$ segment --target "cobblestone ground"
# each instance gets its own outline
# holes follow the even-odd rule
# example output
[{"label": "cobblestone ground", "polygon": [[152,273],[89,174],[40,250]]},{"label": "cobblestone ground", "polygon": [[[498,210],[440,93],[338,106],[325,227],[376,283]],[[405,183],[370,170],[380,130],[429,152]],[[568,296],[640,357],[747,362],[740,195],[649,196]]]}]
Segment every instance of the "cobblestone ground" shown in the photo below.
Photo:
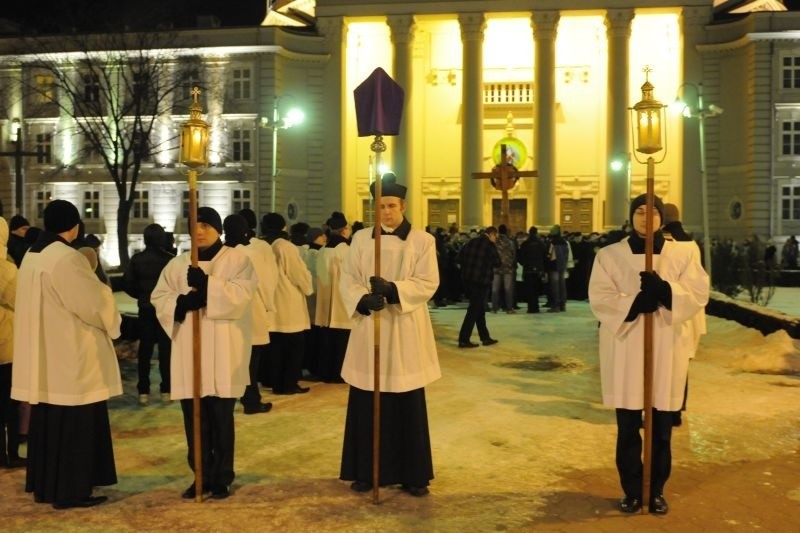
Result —
[{"label": "cobblestone ground", "polygon": [[[370,495],[356,494],[337,478],[347,392],[346,386],[310,382],[311,394],[277,397],[263,393],[276,407],[266,415],[245,416],[237,406],[236,479],[230,499],[197,504],[180,499],[180,492],[193,480],[186,464],[180,409],[176,404],[163,405],[155,398],[147,408],[136,406],[135,369],[130,361],[123,362],[126,395],[110,402],[119,484],[95,491],[109,496],[109,502],[94,509],[59,511],[35,502],[23,491],[24,470],[0,470],[2,530],[9,531],[225,531],[250,529],[294,531],[800,531],[800,460],[798,456],[800,377],[737,372],[734,362],[764,345],[762,334],[728,321],[709,318],[709,331],[691,368],[688,410],[673,437],[673,472],[664,494],[672,507],[667,516],[640,515],[622,516],[615,508],[620,491],[613,460],[615,430],[613,412],[600,406],[595,323],[586,303],[570,302],[566,313],[488,315],[489,329],[500,344],[466,350],[456,348],[456,335],[465,309],[451,306],[432,310],[444,378],[426,388],[436,476],[429,497],[414,498],[393,487],[381,490],[381,505],[373,505]],[[159,380],[154,366],[153,385]]]}]

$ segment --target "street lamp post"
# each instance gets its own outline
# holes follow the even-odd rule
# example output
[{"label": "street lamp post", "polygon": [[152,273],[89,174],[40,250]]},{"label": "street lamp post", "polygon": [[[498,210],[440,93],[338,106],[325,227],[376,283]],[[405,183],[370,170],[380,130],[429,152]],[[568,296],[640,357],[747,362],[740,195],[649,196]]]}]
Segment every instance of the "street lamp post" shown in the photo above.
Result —
[{"label": "street lamp post", "polygon": [[272,157],[271,180],[271,188],[270,211],[275,213],[276,207],[276,186],[278,173],[277,160],[278,130],[291,128],[293,126],[300,123],[304,120],[304,114],[299,108],[291,108],[284,116],[280,116],[279,103],[283,96],[275,96],[273,102],[272,116],[271,123],[265,125],[272,128]]},{"label": "street lamp post", "polygon": [[693,108],[676,97],[677,109],[685,118],[698,118],[699,158],[701,181],[702,220],[704,241],[703,246],[704,265],[710,280],[712,279],[711,246],[709,223],[708,190],[707,178],[704,123],[706,118],[718,116],[724,111],[721,107],[711,104],[706,109],[703,97],[703,83],[695,84],[686,82],[679,86],[678,91],[686,87],[693,87],[697,94],[697,107]]},{"label": "street lamp post", "polygon": [[0,156],[9,156],[14,157],[15,167],[15,208],[17,214],[23,214],[23,205],[24,201],[23,196],[23,182],[22,169],[23,165],[22,158],[26,156],[41,156],[41,150],[37,148],[37,152],[23,151],[23,137],[21,121],[17,118],[13,118],[11,125],[10,139],[14,144],[14,150],[7,152],[0,152]]},{"label": "street lamp post", "polygon": [[[642,87],[642,99],[631,108],[631,125],[635,150],[633,154],[638,162],[647,164],[646,195],[645,272],[653,272],[654,236],[654,222],[653,218],[654,206],[654,172],[655,164],[662,162],[666,156],[666,142],[662,143],[662,139],[666,140],[666,130],[664,116],[664,106],[653,97],[654,88],[647,78]],[[652,416],[653,398],[653,352],[654,330],[653,312],[644,313],[643,354],[644,379],[643,385],[644,421],[642,495],[642,501],[649,501],[651,479],[653,420]],[[652,155],[663,150],[660,158],[657,163]],[[648,155],[646,161],[641,161],[637,153]],[[648,79],[650,70],[648,66],[645,71]],[[647,506],[649,512],[649,502]]]}]

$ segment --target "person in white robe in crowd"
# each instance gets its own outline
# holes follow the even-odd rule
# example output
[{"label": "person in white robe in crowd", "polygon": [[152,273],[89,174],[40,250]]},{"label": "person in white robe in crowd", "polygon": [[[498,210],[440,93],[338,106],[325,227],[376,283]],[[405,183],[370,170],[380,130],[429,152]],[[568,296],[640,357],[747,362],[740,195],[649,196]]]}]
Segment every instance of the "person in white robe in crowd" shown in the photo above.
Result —
[{"label": "person in white robe in crowd", "polygon": [[412,496],[427,496],[433,469],[424,387],[441,377],[441,373],[428,306],[439,284],[435,238],[423,230],[413,228],[404,216],[406,187],[397,183],[393,173],[382,176],[382,195],[378,206],[381,231],[380,276],[375,276],[375,252],[373,228],[360,229],[352,238],[350,252],[344,262],[340,287],[346,311],[352,317],[353,323],[341,375],[350,386],[340,473],[340,479],[351,481],[351,489],[357,492],[372,490],[374,365],[374,317],[370,314],[380,310],[380,369],[379,376],[381,413],[380,432],[379,482],[381,486],[397,484]]},{"label": "person in white robe in crowd", "polygon": [[352,319],[345,306],[340,290],[340,280],[342,272],[342,266],[350,252],[349,240],[350,236],[350,227],[343,213],[334,211],[326,223],[328,230],[328,238],[325,246],[319,250],[315,268],[317,283],[317,294],[315,314],[315,322],[320,332],[321,341],[319,346],[317,374],[323,381],[331,383],[343,383],[341,371],[352,324]]},{"label": "person in white robe in crowd", "polygon": [[300,394],[309,392],[310,388],[299,385],[305,349],[306,331],[311,327],[306,297],[313,292],[311,275],[297,247],[288,240],[285,219],[279,213],[267,213],[262,219],[262,228],[265,238],[271,245],[276,257],[278,272],[278,280],[275,293],[276,310],[274,328],[271,332],[270,371],[273,393],[280,395]]},{"label": "person in white robe in crowd", "polygon": [[268,312],[275,310],[274,295],[277,282],[277,267],[272,249],[266,242],[251,236],[249,225],[244,217],[238,214],[233,214],[226,217],[223,223],[226,246],[233,246],[244,253],[249,258],[258,277],[258,286],[253,296],[252,313],[252,344],[249,365],[248,364],[250,381],[246,388],[241,400],[245,414],[256,414],[269,412],[272,407],[272,402],[262,402],[258,381],[258,371],[261,357],[265,347],[270,341],[269,335]]},{"label": "person in white robe in crowd", "polygon": [[13,336],[14,310],[17,280],[17,267],[12,257],[8,255],[9,227],[5,219],[0,216],[0,467],[18,468],[26,466],[26,460],[19,455],[20,436],[19,431],[19,402],[11,399],[11,386],[13,355]]},{"label": "person in white robe in crowd", "polygon": [[[616,462],[624,495],[618,504],[621,512],[634,513],[641,509],[643,496],[648,496],[650,513],[666,514],[669,508],[663,492],[671,471],[671,435],[674,412],[679,410],[683,401],[689,358],[683,325],[704,308],[709,299],[709,279],[690,249],[671,241],[666,241],[660,231],[654,231],[653,272],[645,272],[646,196],[641,194],[631,202],[630,213],[633,229],[627,238],[601,249],[596,256],[589,283],[590,308],[600,322],[599,333],[600,366],[603,404],[616,410],[617,429]],[[642,495],[642,438],[640,433],[644,403],[644,318],[646,313],[653,313],[653,413],[652,469],[650,479],[650,494]],[[661,200],[657,196],[654,201],[653,229],[660,229],[664,210]]]},{"label": "person in white robe in crowd", "polygon": [[[249,381],[248,366],[251,352],[252,300],[259,281],[251,262],[242,251],[221,243],[222,224],[219,214],[211,207],[200,207],[197,211],[196,235],[199,259],[197,267],[191,266],[190,251],[171,259],[162,272],[150,298],[159,321],[172,340],[170,397],[181,403],[188,453],[188,464],[194,471],[193,396],[193,341],[194,331],[191,313],[200,313],[201,361],[201,439],[203,492],[210,492],[213,499],[228,498],[234,477],[234,427],[233,414],[236,401],[242,396]],[[185,499],[194,499],[196,495],[194,482],[182,494]]]},{"label": "person in white robe in crowd", "polygon": [[110,287],[100,281],[88,266],[87,259],[70,245],[78,235],[80,218],[77,208],[69,202],[57,199],[48,203],[44,211],[44,230],[25,256],[19,271],[14,328],[14,362],[12,374],[12,398],[31,403],[26,491],[34,493],[34,501],[52,503],[54,508],[91,507],[107,500],[106,496],[92,496],[93,487],[112,485],[117,481],[107,403],[110,397],[122,394],[120,371],[112,339],[120,336],[121,319]]}]

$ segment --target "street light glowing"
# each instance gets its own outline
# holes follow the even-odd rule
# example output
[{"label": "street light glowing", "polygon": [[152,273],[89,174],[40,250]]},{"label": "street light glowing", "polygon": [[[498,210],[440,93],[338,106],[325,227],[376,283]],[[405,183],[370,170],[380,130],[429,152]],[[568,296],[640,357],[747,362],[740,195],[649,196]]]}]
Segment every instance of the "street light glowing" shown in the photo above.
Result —
[{"label": "street light glowing", "polygon": [[302,123],[305,117],[303,111],[298,108],[291,108],[283,118],[283,128],[289,128]]}]

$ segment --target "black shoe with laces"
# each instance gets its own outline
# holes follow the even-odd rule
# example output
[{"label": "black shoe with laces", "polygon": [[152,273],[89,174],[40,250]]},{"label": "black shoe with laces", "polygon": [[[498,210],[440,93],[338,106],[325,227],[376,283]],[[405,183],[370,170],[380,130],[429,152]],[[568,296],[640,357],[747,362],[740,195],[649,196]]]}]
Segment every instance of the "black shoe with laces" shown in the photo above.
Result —
[{"label": "black shoe with laces", "polygon": [[486,338],[488,339],[482,340],[482,344],[485,346],[489,346],[495,344],[499,342],[498,340],[490,338]]},{"label": "black shoe with laces", "polygon": [[211,487],[211,498],[216,499],[224,499],[230,497],[230,491],[229,486],[225,485],[216,485]]}]

